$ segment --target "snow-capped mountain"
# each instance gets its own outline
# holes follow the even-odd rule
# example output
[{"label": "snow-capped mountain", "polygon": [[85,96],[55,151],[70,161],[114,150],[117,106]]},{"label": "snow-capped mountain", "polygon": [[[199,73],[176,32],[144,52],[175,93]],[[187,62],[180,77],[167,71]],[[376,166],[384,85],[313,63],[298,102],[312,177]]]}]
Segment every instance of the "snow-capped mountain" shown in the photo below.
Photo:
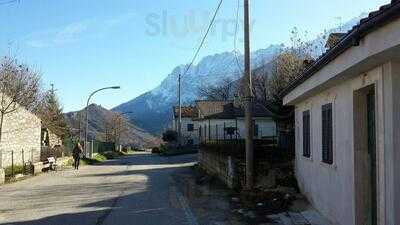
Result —
[{"label": "snow-capped mountain", "polygon": [[[172,119],[172,106],[177,105],[177,83],[179,74],[183,74],[188,65],[180,65],[175,68],[162,82],[158,87],[130,101],[117,106],[112,110],[121,112],[128,111],[133,112],[130,116],[133,121],[139,126],[153,133],[159,133],[168,126]],[[237,60],[234,52],[225,52],[223,53],[207,56],[200,60],[198,64],[191,67],[187,74],[182,77],[182,100],[184,104],[189,104],[194,102],[197,98],[197,90],[200,85],[216,84],[225,78],[238,79],[240,73],[243,69],[238,65],[243,65],[243,55],[238,55]],[[284,49],[284,45],[272,45],[266,48],[258,50],[252,53],[252,67],[257,68],[268,63],[280,52]],[[346,32],[359,22],[360,18],[365,17],[365,13],[359,17],[355,18],[339,27],[330,30],[325,33],[342,32]],[[315,58],[326,50],[323,45],[327,36],[320,35],[311,44],[316,47],[313,54]]]},{"label": "snow-capped mountain", "polygon": [[[136,124],[153,133],[159,133],[162,129],[166,127],[171,120],[172,116],[172,106],[177,104],[177,83],[179,74],[183,74],[188,65],[180,65],[175,68],[162,82],[158,87],[126,103],[120,105],[112,110],[121,112],[126,111],[132,111],[131,118]],[[200,85],[215,84],[225,78],[238,79],[241,69],[238,65],[243,65],[243,56],[238,54],[238,64],[234,52],[226,52],[205,57],[196,65],[192,66],[188,72],[182,78],[182,99],[183,103],[188,104],[193,103],[197,98],[197,90]],[[253,53],[253,67],[257,67],[269,61],[283,49],[283,45],[272,45],[265,49],[259,50]]]}]

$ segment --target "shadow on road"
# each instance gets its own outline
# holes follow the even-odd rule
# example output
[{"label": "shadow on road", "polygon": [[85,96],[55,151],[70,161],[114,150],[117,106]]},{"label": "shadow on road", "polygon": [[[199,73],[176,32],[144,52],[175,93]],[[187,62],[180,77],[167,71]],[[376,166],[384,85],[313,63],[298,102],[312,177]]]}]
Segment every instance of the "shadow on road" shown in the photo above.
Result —
[{"label": "shadow on road", "polygon": [[[188,154],[184,155],[167,157],[161,156],[154,154],[136,154],[131,156],[113,160],[109,160],[103,163],[99,164],[99,166],[106,166],[127,165],[150,165],[154,164],[155,161],[157,161],[157,165],[174,164],[178,164],[187,163],[193,162],[197,160],[197,154]],[[130,160],[135,157],[135,160]]]},{"label": "shadow on road", "polygon": [[[89,180],[98,177],[104,176],[104,183],[80,183],[65,185],[57,185],[51,186],[51,190],[45,190],[33,188],[31,193],[27,195],[25,200],[31,203],[28,208],[20,207],[14,210],[32,211],[36,210],[47,210],[50,216],[35,220],[0,224],[19,225],[57,225],[94,224],[98,225],[107,224],[163,225],[174,225],[187,224],[184,213],[174,191],[171,175],[177,172],[184,172],[191,169],[188,167],[176,167],[173,165],[169,168],[153,168],[140,170],[130,169],[128,166],[126,171],[122,171],[82,176],[78,179]],[[154,164],[155,159],[154,156],[144,155],[139,155],[140,159],[138,160],[123,159],[106,162],[103,166],[110,165],[141,165]],[[170,164],[175,161],[177,165],[179,163],[193,162],[193,157],[179,157],[170,159],[160,165]],[[83,200],[83,201],[77,208],[75,203]],[[60,209],[52,208],[52,204]],[[78,211],[75,213],[68,213],[75,210]],[[43,202],[43,198],[48,200]],[[71,207],[67,208],[70,203]]]}]

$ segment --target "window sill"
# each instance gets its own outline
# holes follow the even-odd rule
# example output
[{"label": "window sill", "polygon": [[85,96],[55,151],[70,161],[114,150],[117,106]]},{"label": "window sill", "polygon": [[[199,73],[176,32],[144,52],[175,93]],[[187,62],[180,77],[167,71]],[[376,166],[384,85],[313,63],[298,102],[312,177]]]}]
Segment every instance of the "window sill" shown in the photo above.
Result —
[{"label": "window sill", "polygon": [[327,168],[328,169],[335,170],[336,172],[337,168],[337,165],[335,163],[331,164],[326,163],[321,161],[320,164],[321,166]]},{"label": "window sill", "polygon": [[303,155],[301,155],[301,157],[303,160],[313,162],[314,161],[312,156],[308,157],[307,157]]}]

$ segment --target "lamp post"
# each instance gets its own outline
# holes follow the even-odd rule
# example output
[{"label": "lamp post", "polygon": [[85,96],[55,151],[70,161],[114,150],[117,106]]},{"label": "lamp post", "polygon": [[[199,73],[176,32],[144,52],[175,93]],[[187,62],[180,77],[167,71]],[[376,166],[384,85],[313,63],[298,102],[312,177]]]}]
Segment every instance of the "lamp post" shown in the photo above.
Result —
[{"label": "lamp post", "polygon": [[84,146],[85,150],[85,156],[87,156],[87,152],[88,134],[88,108],[91,97],[95,94],[101,91],[109,89],[120,89],[120,86],[110,86],[112,87],[107,87],[101,88],[95,91],[90,94],[87,100],[87,103],[85,111],[86,115],[86,120],[85,137],[85,142]]}]

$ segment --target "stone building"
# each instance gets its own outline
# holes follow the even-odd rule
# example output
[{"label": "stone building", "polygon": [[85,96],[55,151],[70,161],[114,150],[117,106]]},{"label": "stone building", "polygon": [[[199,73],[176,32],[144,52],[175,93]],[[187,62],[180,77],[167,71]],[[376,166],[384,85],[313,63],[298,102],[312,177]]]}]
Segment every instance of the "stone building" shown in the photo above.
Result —
[{"label": "stone building", "polygon": [[54,132],[50,129],[48,128],[42,127],[41,141],[41,145],[44,147],[48,147],[53,148],[58,146],[62,146],[62,141],[61,137]]},{"label": "stone building", "polygon": [[40,160],[41,143],[41,120],[34,114],[22,107],[18,107],[16,111],[5,115],[3,122],[2,132],[2,136],[0,144],[0,168],[9,167],[14,159],[14,164],[21,164],[28,161],[37,162]]}]

